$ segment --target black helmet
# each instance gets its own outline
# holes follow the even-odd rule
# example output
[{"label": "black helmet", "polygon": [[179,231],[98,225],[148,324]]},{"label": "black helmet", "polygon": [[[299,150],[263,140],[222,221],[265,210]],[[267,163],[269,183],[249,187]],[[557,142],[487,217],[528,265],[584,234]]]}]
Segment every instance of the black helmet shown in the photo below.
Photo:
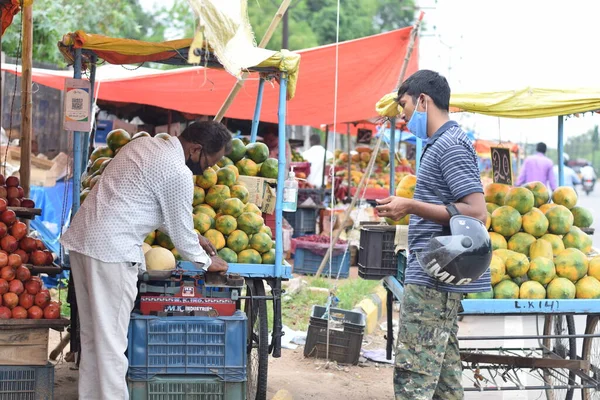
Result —
[{"label": "black helmet", "polygon": [[455,215],[451,217],[449,225],[450,235],[433,236],[425,249],[416,253],[418,262],[426,273],[440,282],[453,285],[466,285],[478,279],[489,267],[492,256],[491,240],[485,226],[480,220],[465,215]]}]

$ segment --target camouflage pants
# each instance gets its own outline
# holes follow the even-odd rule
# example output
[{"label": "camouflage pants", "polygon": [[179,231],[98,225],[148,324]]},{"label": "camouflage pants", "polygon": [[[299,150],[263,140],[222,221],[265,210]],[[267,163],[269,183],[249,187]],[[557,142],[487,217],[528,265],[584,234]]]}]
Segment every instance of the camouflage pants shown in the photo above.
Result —
[{"label": "camouflage pants", "polygon": [[405,288],[395,357],[394,386],[396,400],[448,400],[463,399],[462,373],[457,336],[458,329],[457,314],[461,305],[462,294],[442,292],[422,286],[407,284]]}]

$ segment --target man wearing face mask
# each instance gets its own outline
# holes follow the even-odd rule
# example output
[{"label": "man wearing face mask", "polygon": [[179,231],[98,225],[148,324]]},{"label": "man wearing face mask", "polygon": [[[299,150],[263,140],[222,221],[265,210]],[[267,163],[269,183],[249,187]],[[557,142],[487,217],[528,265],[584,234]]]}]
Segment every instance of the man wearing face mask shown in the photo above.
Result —
[{"label": "man wearing face mask", "polygon": [[79,399],[128,399],[126,376],[128,365],[126,356],[128,323],[137,293],[138,268],[144,269],[143,239],[151,232],[158,229],[169,235],[182,257],[195,263],[199,269],[223,273],[227,271],[228,265],[217,256],[214,248],[209,241],[194,232],[192,206],[194,188],[193,175],[199,175],[206,169],[217,163],[230,148],[232,136],[223,124],[212,121],[191,124],[179,136],[167,139],[143,137],[135,139],[123,147],[107,167],[73,219],[61,242],[70,252],[71,271],[75,285],[79,314],[82,352],[79,377]]},{"label": "man wearing face mask", "polygon": [[457,335],[457,316],[464,293],[489,291],[491,287],[489,268],[479,265],[476,274],[472,265],[462,264],[458,266],[464,276],[471,277],[461,282],[454,281],[452,276],[438,270],[431,272],[443,262],[439,258],[431,269],[421,261],[434,237],[447,237],[451,215],[457,213],[476,227],[486,220],[487,214],[476,154],[471,142],[457,123],[449,119],[450,88],[445,78],[433,71],[421,70],[409,77],[398,90],[398,101],[409,130],[426,144],[421,157],[414,200],[392,196],[379,201],[378,214],[396,220],[410,214],[409,237],[409,258],[405,275],[405,290],[395,360],[394,385],[396,399],[437,399],[454,400],[463,398],[462,372]]}]

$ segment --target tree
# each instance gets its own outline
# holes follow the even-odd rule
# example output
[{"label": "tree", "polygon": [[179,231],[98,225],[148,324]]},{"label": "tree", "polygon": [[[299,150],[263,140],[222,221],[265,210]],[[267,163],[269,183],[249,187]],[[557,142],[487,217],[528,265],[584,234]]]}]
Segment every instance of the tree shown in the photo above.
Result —
[{"label": "tree", "polygon": [[[149,29],[146,24],[153,19],[143,12],[137,0],[36,0],[34,4],[34,36],[33,57],[35,61],[47,62],[57,64],[64,64],[64,61],[57,48],[57,43],[66,33],[81,29],[87,32],[98,33],[110,36],[138,39],[143,39],[148,35]],[[9,57],[19,57],[21,22],[21,12],[14,19],[13,23],[7,30],[2,39],[3,49]]]}]

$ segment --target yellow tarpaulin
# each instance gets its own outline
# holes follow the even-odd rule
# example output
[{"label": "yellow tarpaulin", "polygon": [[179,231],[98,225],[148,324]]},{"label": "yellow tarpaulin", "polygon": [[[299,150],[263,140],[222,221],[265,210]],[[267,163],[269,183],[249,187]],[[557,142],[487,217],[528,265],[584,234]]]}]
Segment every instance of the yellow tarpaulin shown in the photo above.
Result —
[{"label": "yellow tarpaulin", "polygon": [[[587,88],[567,89],[527,88],[518,90],[495,92],[469,93],[459,93],[451,95],[450,106],[452,112],[470,112],[500,117],[517,118],[538,118],[565,115],[600,110],[600,89]],[[393,117],[399,114],[398,104],[396,100],[396,93],[391,93],[384,96],[376,105],[376,109],[379,115],[387,117]]]}]

